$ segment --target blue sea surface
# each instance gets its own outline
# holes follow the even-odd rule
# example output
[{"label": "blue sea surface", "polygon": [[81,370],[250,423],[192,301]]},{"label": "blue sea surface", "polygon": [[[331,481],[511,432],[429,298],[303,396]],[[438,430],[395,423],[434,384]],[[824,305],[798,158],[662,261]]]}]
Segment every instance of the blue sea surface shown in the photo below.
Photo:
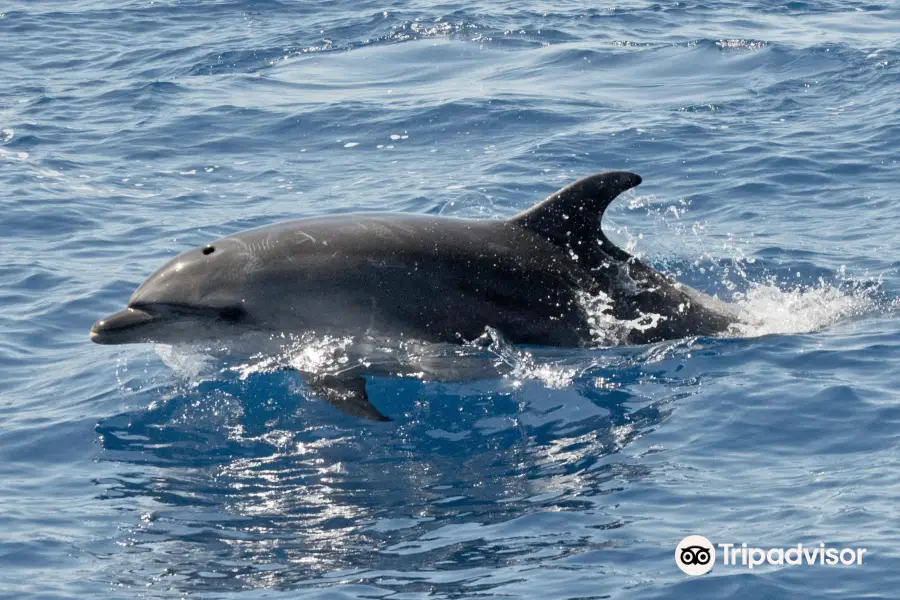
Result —
[{"label": "blue sea surface", "polygon": [[[495,2],[220,0],[7,0],[0,10],[0,598],[540,598],[897,598],[900,587],[900,169],[900,4],[763,0],[589,3],[580,0]],[[613,240],[686,283],[740,305],[749,321],[736,335],[625,347],[582,349],[503,348],[512,374],[491,380],[437,383],[410,378],[370,377],[369,396],[394,422],[382,425],[349,417],[309,395],[300,377],[290,372],[216,370],[203,356],[175,347],[91,345],[87,332],[94,321],[123,307],[134,288],[174,254],[232,232],[289,218],[362,210],[388,210],[484,218],[510,216],[578,177],[609,169],[637,171],[645,182],[613,205],[604,222]],[[861,566],[722,565],[697,578],[681,573],[674,561],[676,543],[689,534],[749,547],[866,547]]]}]

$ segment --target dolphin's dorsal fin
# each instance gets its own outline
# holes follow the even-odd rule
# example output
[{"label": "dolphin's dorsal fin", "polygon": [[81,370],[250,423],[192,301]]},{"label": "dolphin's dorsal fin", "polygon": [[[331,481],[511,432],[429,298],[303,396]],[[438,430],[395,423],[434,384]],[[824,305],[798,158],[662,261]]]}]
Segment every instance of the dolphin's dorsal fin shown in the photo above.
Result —
[{"label": "dolphin's dorsal fin", "polygon": [[599,241],[605,252],[614,258],[625,260],[630,256],[612,244],[603,233],[600,226],[601,217],[609,205],[619,194],[640,184],[642,180],[638,174],[622,171],[610,171],[583,178],[559,190],[540,203],[513,217],[511,222],[537,232],[557,244],[577,253],[581,248],[592,247]]}]

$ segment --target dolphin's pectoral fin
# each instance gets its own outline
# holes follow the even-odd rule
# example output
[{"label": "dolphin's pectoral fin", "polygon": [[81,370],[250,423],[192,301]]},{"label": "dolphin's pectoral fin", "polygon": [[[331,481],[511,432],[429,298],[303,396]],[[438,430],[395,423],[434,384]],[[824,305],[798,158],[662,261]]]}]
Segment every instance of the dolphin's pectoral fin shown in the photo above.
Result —
[{"label": "dolphin's pectoral fin", "polygon": [[361,376],[352,376],[346,377],[331,375],[317,375],[309,377],[308,384],[312,393],[331,404],[346,414],[378,421],[391,421],[391,419],[381,413],[370,403],[366,390],[366,379]]},{"label": "dolphin's pectoral fin", "polygon": [[612,171],[585,177],[559,190],[540,203],[512,218],[510,222],[537,232],[557,245],[578,254],[600,242],[604,251],[610,256],[618,260],[627,260],[631,256],[612,244],[604,235],[600,227],[600,221],[605,210],[619,194],[640,184],[642,180],[637,174],[623,171]]}]

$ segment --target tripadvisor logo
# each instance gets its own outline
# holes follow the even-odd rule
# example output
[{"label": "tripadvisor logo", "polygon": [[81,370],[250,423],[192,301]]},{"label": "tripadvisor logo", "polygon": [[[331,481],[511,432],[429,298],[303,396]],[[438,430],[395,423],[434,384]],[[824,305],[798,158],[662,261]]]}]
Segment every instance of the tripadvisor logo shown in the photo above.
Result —
[{"label": "tripadvisor logo", "polygon": [[867,548],[837,548],[827,546],[823,543],[811,546],[800,544],[785,548],[774,548],[766,549],[740,544],[727,543],[714,545],[704,536],[692,535],[683,539],[675,549],[675,563],[687,575],[702,575],[709,572],[716,563],[716,548],[721,550],[722,566],[741,566],[750,569],[764,565],[801,565],[816,566],[861,565]]}]

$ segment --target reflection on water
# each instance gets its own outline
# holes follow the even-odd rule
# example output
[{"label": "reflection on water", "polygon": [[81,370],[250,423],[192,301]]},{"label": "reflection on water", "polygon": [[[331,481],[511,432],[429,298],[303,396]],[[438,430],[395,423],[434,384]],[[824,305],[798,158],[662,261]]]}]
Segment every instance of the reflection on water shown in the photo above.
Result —
[{"label": "reflection on water", "polygon": [[110,581],[156,590],[224,592],[244,588],[296,589],[305,585],[359,582],[397,591],[421,591],[421,585],[459,586],[471,593],[481,576],[471,573],[453,585],[439,573],[529,563],[605,547],[610,542],[605,532],[626,523],[602,512],[618,489],[647,475],[647,469],[619,452],[633,440],[648,433],[674,409],[673,400],[693,393],[702,379],[683,367],[697,343],[677,342],[645,348],[571,353],[564,362],[531,365],[538,370],[566,369],[582,361],[570,386],[554,389],[533,378],[441,385],[410,379],[373,378],[369,383],[371,397],[398,419],[385,425],[344,416],[324,403],[303,398],[295,374],[265,373],[221,378],[173,390],[162,400],[159,388],[137,392],[150,407],[107,418],[96,426],[104,448],[101,459],[121,463],[119,478],[97,482],[102,497],[132,516],[120,541],[122,551],[111,557]]}]

